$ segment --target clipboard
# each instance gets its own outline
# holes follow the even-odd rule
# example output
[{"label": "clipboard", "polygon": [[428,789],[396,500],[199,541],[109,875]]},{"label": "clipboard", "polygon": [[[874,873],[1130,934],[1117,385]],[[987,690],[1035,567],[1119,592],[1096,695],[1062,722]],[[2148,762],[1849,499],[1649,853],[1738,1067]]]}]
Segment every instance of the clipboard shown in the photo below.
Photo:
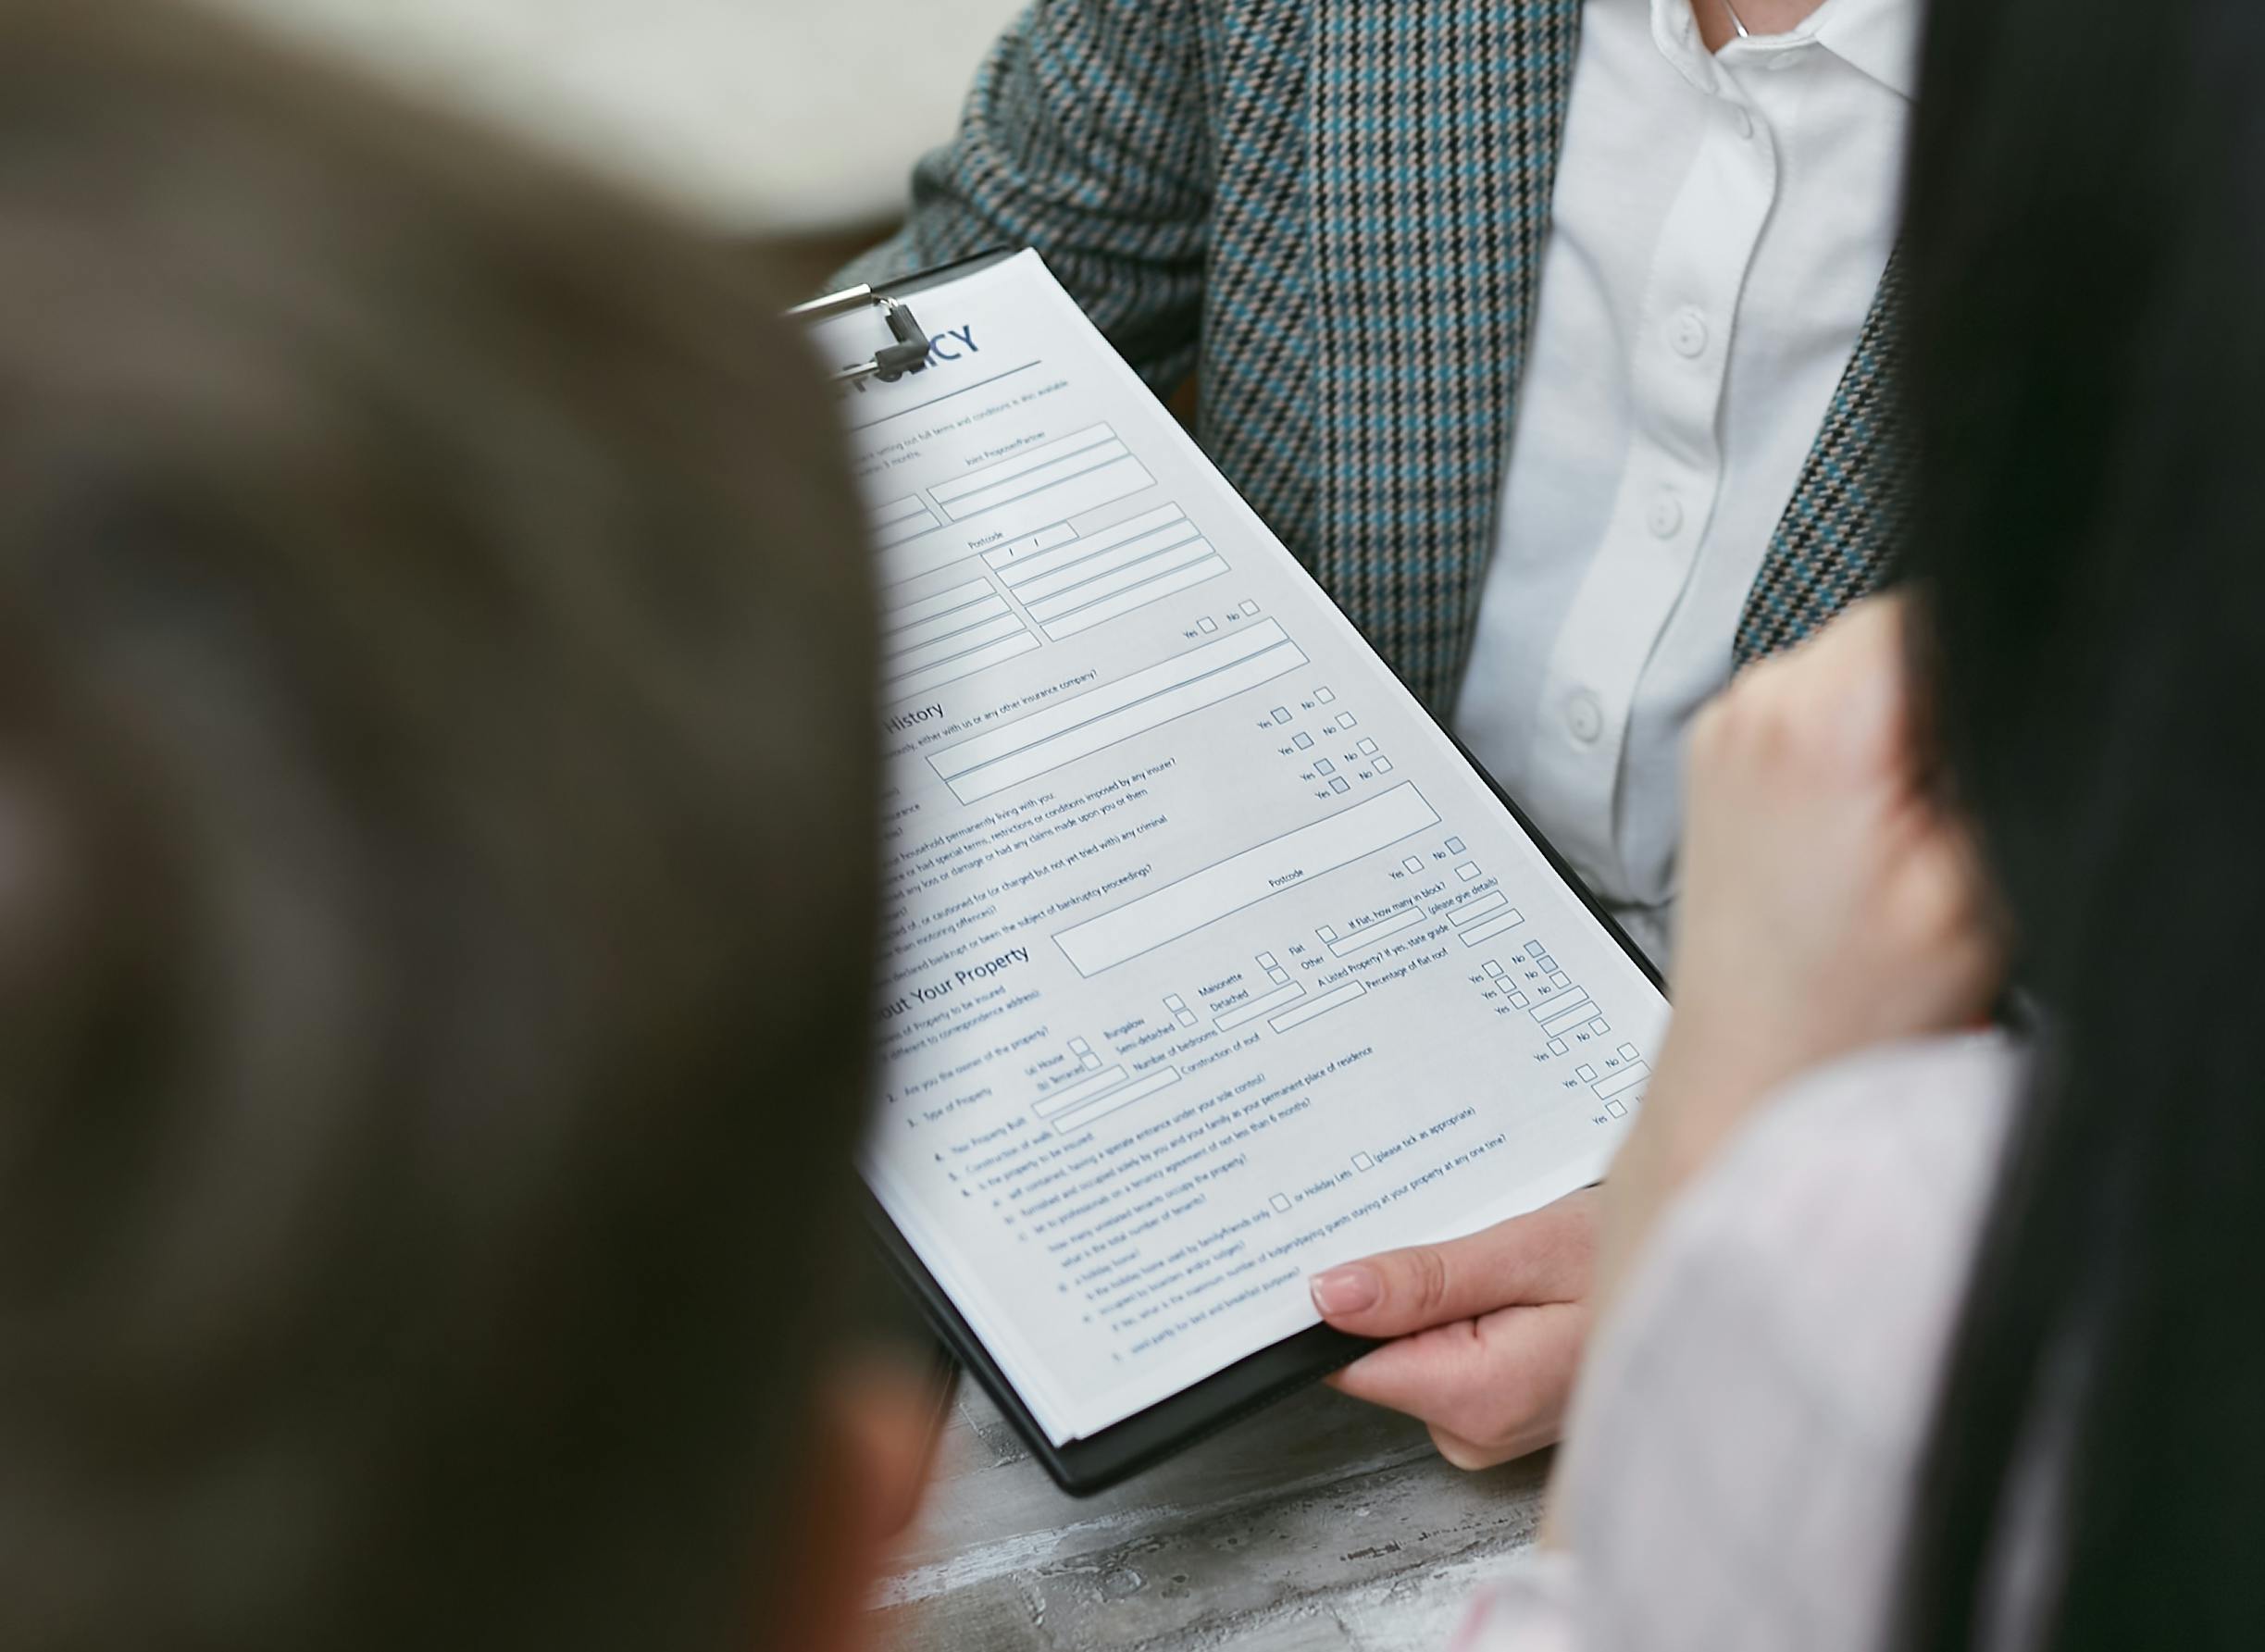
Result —
[{"label": "clipboard", "polygon": [[[974,1377],[1055,1484],[1075,1497],[1107,1490],[1219,1433],[1349,1363],[1378,1345],[1319,1323],[1235,1361],[1140,1411],[1082,1438],[1057,1445],[877,1196],[860,1181],[868,1224],[891,1272],[924,1311],[939,1342]],[[925,357],[927,343],[910,303],[923,292],[1013,258],[1020,249],[1000,247],[874,286],[860,286],[808,301],[785,314],[804,324],[866,310],[875,313],[874,358],[835,366],[838,384],[873,377],[887,381],[924,370],[912,363],[915,345]],[[1432,722],[1609,938],[1665,997],[1664,978],[1558,851],[1445,726]]]},{"label": "clipboard", "polygon": [[1000,247],[933,267],[875,286],[860,285],[807,301],[785,311],[785,319],[807,326],[840,315],[865,310],[874,311],[885,329],[872,358],[835,368],[832,376],[836,383],[853,383],[868,378],[888,383],[926,370],[928,341],[911,311],[909,301],[923,292],[994,266],[1016,255],[1017,248]]}]

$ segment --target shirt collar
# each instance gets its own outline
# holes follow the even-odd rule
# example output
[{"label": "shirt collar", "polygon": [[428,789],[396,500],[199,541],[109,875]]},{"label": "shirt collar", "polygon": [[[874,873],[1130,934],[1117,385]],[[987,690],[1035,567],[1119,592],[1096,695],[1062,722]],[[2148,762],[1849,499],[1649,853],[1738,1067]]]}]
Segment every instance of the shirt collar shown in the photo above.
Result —
[{"label": "shirt collar", "polygon": [[[1915,96],[1919,39],[1923,9],[1920,0],[1825,0],[1825,4],[1793,32],[1830,52],[1908,101]],[[1689,0],[1650,0],[1654,42],[1674,66],[1703,91],[1715,91],[1714,67],[1699,40]],[[1700,4],[1718,5],[1721,0],[1699,0]]]},{"label": "shirt collar", "polygon": [[1810,20],[1813,38],[1822,45],[1906,100],[1915,98],[1918,76],[1917,68],[1923,7],[1920,0],[1831,0]]}]

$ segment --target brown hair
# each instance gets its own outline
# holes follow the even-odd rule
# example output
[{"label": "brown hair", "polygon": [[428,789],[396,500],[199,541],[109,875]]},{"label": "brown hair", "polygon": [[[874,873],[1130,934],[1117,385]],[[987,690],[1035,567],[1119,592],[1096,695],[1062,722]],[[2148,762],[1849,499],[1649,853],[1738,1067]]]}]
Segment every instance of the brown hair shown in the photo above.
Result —
[{"label": "brown hair", "polygon": [[849,1207],[848,1158],[865,1098],[874,789],[865,556],[815,376],[726,255],[657,215],[168,3],[0,4],[0,1643],[11,1647],[743,1645],[785,1534],[778,1490],[792,1468]]}]

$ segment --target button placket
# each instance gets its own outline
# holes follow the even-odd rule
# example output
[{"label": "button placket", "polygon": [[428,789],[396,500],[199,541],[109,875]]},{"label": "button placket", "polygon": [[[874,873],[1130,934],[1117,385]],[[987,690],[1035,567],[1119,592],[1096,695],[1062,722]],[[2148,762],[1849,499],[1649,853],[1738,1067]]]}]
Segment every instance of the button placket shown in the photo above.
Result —
[{"label": "button placket", "polygon": [[1698,131],[1693,165],[1663,220],[1640,304],[1638,347],[1630,354],[1630,433],[1609,524],[1553,645],[1531,759],[1537,785],[1596,820],[1564,828],[1565,849],[1580,862],[1616,866],[1622,853],[1617,817],[1623,757],[1648,664],[1704,556],[1707,524],[1724,475],[1719,424],[1741,291],[1778,186],[1773,144],[1767,124],[1716,71],[1713,108]]}]

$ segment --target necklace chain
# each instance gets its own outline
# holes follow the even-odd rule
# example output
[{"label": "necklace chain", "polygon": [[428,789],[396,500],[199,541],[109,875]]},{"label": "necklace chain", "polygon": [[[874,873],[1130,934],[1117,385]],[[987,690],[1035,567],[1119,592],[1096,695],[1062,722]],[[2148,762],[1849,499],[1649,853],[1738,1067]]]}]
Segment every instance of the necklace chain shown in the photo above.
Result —
[{"label": "necklace chain", "polygon": [[1749,31],[1740,18],[1731,0],[1721,0],[1723,8],[1729,18],[1738,37],[1742,39],[1751,38]]}]

